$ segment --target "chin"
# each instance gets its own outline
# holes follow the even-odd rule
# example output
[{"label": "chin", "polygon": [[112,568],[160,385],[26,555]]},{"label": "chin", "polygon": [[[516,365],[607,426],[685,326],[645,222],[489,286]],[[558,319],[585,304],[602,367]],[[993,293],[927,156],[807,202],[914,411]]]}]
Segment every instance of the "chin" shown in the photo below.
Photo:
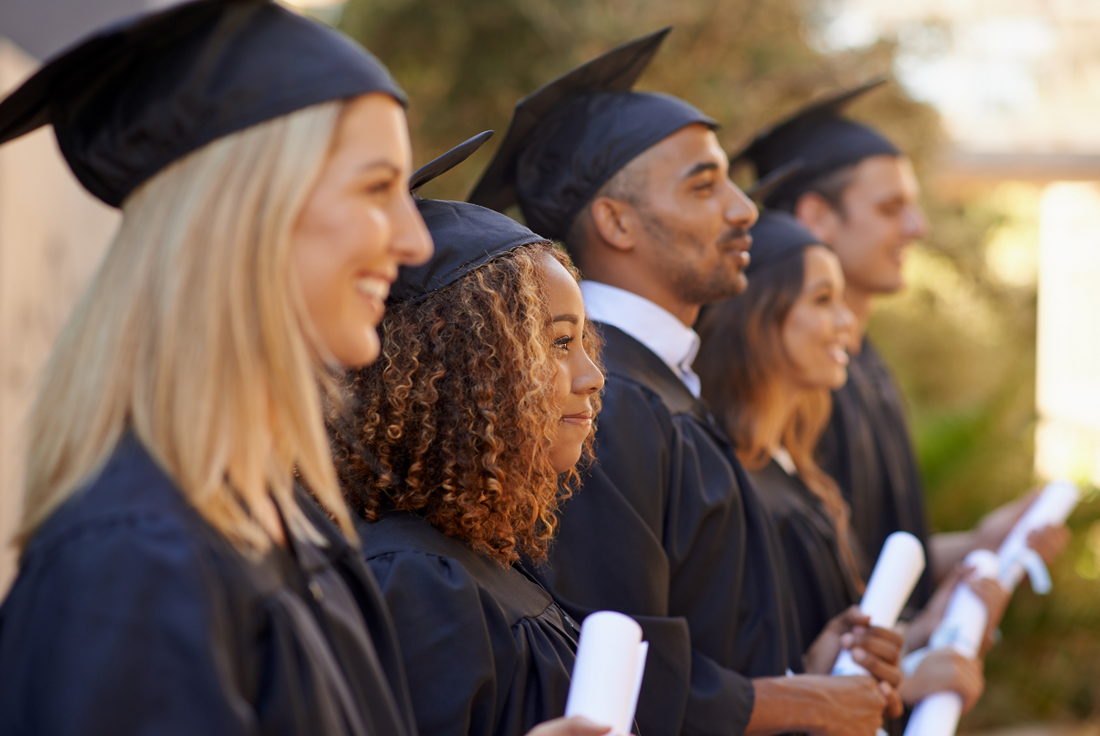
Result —
[{"label": "chin", "polygon": [[575,450],[571,449],[567,451],[552,449],[550,455],[550,459],[551,465],[555,473],[560,474],[565,473],[575,468],[580,459],[582,452],[582,447],[578,446]]}]

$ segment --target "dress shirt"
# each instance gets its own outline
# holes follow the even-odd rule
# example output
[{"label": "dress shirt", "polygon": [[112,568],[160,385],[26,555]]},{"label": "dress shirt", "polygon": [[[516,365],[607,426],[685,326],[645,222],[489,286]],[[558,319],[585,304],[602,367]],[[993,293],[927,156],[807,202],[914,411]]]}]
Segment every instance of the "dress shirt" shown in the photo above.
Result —
[{"label": "dress shirt", "polygon": [[641,343],[659,357],[680,379],[697,399],[700,395],[701,387],[700,380],[691,367],[699,348],[700,339],[696,332],[662,307],[632,292],[595,281],[585,280],[580,285],[588,319],[616,327]]}]

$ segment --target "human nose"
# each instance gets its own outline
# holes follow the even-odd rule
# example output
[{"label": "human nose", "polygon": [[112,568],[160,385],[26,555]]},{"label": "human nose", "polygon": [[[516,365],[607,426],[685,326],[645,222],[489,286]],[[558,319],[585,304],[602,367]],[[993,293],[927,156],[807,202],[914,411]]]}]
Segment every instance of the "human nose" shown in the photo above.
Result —
[{"label": "human nose", "polygon": [[928,222],[926,217],[921,208],[915,204],[908,206],[906,213],[905,228],[906,236],[912,240],[917,240],[927,235],[928,229]]},{"label": "human nose", "polygon": [[573,383],[573,392],[577,394],[590,394],[599,392],[603,388],[605,380],[604,376],[587,352],[582,350],[578,352],[580,359],[580,365]]},{"label": "human nose", "polygon": [[425,263],[433,254],[434,246],[426,225],[411,196],[404,196],[394,217],[394,223],[392,249],[400,265],[415,266]]},{"label": "human nose", "polygon": [[845,303],[841,302],[837,308],[835,318],[835,324],[838,331],[844,339],[845,343],[848,347],[852,347],[855,323],[855,315]]},{"label": "human nose", "polygon": [[726,182],[730,191],[730,200],[725,210],[726,220],[732,226],[748,229],[757,221],[759,214],[757,207],[751,199],[727,178]]}]

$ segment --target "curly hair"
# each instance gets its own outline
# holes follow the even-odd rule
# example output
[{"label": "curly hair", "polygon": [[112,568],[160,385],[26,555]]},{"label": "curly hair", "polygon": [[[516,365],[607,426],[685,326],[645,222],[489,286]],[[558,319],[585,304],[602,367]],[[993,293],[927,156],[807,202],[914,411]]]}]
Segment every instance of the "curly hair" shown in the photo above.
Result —
[{"label": "curly hair", "polygon": [[[379,330],[383,346],[378,362],[350,374],[350,412],[330,423],[338,474],[349,503],[365,520],[376,521],[384,509],[415,512],[445,534],[462,540],[505,565],[515,562],[521,553],[537,560],[543,558],[557,525],[556,510],[576,482],[575,470],[560,479],[548,459],[561,414],[553,391],[558,362],[553,350],[548,300],[540,272],[540,258],[551,256],[578,277],[568,257],[547,241],[520,247],[493,260],[424,299],[388,307]],[[599,348],[592,330],[585,330],[583,348],[596,358]],[[593,457],[589,433],[582,463]]]}]

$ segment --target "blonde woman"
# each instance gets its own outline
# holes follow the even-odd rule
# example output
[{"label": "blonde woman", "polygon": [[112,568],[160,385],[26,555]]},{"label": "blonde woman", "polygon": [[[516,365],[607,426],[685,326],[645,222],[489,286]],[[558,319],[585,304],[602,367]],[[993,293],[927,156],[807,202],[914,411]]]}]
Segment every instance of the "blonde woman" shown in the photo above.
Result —
[{"label": "blonde woman", "polygon": [[[332,30],[260,0],[203,0],[148,15],[100,33],[51,62],[0,105],[0,143],[49,122],[73,171],[92,193],[123,210],[123,222],[99,272],[56,343],[30,417],[19,577],[0,611],[0,734],[414,734],[400,662],[377,587],[360,561],[353,528],[337,487],[322,416],[325,366],[361,366],[376,358],[384,299],[399,265],[424,262],[432,245],[405,185],[412,162],[401,91],[375,59]],[[294,490],[295,471],[308,481],[320,506]]]}]

